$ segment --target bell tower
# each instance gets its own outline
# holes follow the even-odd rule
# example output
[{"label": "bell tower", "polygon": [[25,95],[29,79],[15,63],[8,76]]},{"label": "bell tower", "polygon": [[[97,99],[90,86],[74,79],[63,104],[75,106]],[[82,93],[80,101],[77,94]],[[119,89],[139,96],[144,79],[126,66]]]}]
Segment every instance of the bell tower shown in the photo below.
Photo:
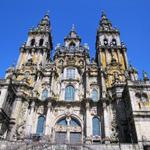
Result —
[{"label": "bell tower", "polygon": [[96,59],[99,66],[106,74],[106,83],[107,87],[110,87],[113,82],[115,77],[116,77],[122,81],[125,80],[124,74],[128,67],[128,61],[126,53],[126,47],[122,41],[121,43],[120,37],[120,33],[117,29],[112,26],[112,24],[104,12],[102,12],[101,21],[100,19],[99,26],[97,31],[96,42]]},{"label": "bell tower", "polygon": [[17,65],[17,69],[21,69],[22,66],[27,64],[28,63],[36,65],[38,67],[40,64],[43,68],[44,67],[46,62],[50,59],[50,53],[52,49],[52,44],[51,27],[49,17],[48,13],[47,15],[46,13],[45,15],[40,22],[37,27],[32,28],[28,33],[28,37],[26,42],[21,46],[20,50],[20,54]]}]

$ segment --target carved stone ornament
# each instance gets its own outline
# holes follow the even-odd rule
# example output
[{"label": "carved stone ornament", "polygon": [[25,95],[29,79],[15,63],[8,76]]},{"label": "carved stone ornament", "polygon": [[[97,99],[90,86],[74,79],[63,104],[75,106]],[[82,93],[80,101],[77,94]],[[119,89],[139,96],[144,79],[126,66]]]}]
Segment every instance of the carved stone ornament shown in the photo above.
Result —
[{"label": "carved stone ornament", "polygon": [[37,113],[40,114],[44,114],[44,105],[43,107],[42,105],[38,107]]},{"label": "carved stone ornament", "polygon": [[16,131],[17,135],[17,139],[23,139],[25,135],[25,122],[21,123],[23,124],[17,126]]},{"label": "carved stone ornament", "polygon": [[119,143],[118,142],[119,140],[118,139],[117,126],[116,117],[116,113],[113,109],[113,119],[111,123],[111,130],[112,132],[110,138],[111,142]]}]

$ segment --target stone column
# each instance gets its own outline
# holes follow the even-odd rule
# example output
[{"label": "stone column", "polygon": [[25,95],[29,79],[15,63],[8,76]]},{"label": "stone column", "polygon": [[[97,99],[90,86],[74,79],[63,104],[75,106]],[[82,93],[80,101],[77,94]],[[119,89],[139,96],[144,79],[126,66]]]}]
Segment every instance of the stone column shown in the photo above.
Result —
[{"label": "stone column", "polygon": [[4,105],[2,104],[6,103],[7,98],[8,94],[8,86],[7,86],[3,87],[3,89],[1,90],[0,101],[0,108],[3,108]]},{"label": "stone column", "polygon": [[20,67],[23,54],[24,50],[22,47],[20,50],[20,53],[19,58],[17,63],[16,68],[17,69]]},{"label": "stone column", "polygon": [[105,51],[105,53],[106,65],[106,67],[109,63],[108,58],[109,57],[108,54],[109,52],[107,48]]},{"label": "stone column", "polygon": [[33,116],[34,111],[35,103],[36,102],[32,101],[30,110],[29,110],[26,124],[26,131],[25,129],[26,133],[24,133],[28,136],[31,134],[32,130]]},{"label": "stone column", "polygon": [[52,117],[51,112],[51,102],[49,102],[47,108],[46,122],[45,127],[45,135],[51,135],[51,121]]},{"label": "stone column", "polygon": [[71,119],[68,115],[66,119],[67,123],[67,127],[66,130],[67,134],[66,139],[66,143],[70,143],[70,121]]},{"label": "stone column", "polygon": [[20,113],[20,109],[21,109],[22,102],[20,97],[17,97],[15,100],[13,107],[12,111],[13,109],[11,116],[9,127],[8,136],[7,136],[9,140],[14,140],[16,137],[16,131],[17,119]]},{"label": "stone column", "polygon": [[86,109],[86,114],[85,114],[86,116],[85,120],[86,118],[86,140],[85,138],[86,141],[85,142],[90,144],[91,142],[91,136],[90,138],[91,134],[91,129],[92,131],[91,127],[92,129],[91,124],[90,110],[90,106],[89,102],[86,102],[86,107],[85,105]]},{"label": "stone column", "polygon": [[110,116],[109,105],[108,107],[105,101],[103,104],[104,118],[104,128],[105,132],[104,130],[105,134],[105,142],[109,142],[108,141],[110,137],[110,133],[111,135],[110,131],[110,127],[111,129],[110,124]]},{"label": "stone column", "polygon": [[46,49],[43,49],[43,50],[42,63],[43,66],[45,66],[45,65],[46,61],[45,63],[46,59]]},{"label": "stone column", "polygon": [[120,52],[121,51],[117,50],[118,62],[118,64],[121,64],[120,57]]},{"label": "stone column", "polygon": [[126,68],[128,68],[128,60],[126,52],[126,49],[123,49],[123,54],[125,62]]},{"label": "stone column", "polygon": [[102,98],[106,98],[106,86],[104,77],[104,73],[101,69],[101,81],[102,85],[101,86],[102,90],[101,88],[102,94],[102,96],[101,94]]},{"label": "stone column", "polygon": [[101,66],[102,66],[102,54],[101,56],[102,51],[103,50],[99,49],[98,54],[98,65]]}]

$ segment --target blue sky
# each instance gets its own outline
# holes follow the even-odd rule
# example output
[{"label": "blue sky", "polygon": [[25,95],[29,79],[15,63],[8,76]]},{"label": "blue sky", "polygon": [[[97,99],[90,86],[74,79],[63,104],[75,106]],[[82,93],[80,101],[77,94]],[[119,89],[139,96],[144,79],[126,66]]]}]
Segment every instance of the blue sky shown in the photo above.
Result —
[{"label": "blue sky", "polygon": [[95,56],[95,51],[96,29],[97,29],[102,10],[104,10],[114,26],[115,26],[120,30],[121,34],[121,39],[126,43],[128,50],[128,56],[129,60],[138,70],[140,74],[144,70],[150,73],[150,12],[150,0],[0,0],[0,45],[1,43],[0,52],[0,78],[4,77],[6,69],[12,64],[17,61],[19,54],[19,48],[22,43],[26,41],[29,28],[36,26],[47,10],[51,11],[50,12],[50,16],[52,27],[53,42],[54,48],[57,43],[62,43],[64,38],[68,33],[72,25],[75,24],[77,32],[81,37],[83,43],[88,43],[90,47],[90,52],[91,56]]}]

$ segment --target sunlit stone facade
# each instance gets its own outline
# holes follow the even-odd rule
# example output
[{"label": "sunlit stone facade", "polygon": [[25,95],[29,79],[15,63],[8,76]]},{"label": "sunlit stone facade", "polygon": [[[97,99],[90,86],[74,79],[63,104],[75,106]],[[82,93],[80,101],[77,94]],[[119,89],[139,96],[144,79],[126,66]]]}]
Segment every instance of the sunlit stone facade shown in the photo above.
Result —
[{"label": "sunlit stone facade", "polygon": [[[138,73],[134,67],[128,64],[127,49],[124,43],[120,39],[120,32],[113,26],[104,13],[102,14],[97,31],[96,40],[96,51],[95,58],[90,59],[89,46],[81,43],[81,38],[77,33],[74,26],[64,40],[64,44],[59,44],[53,49],[51,31],[51,27],[48,14],[45,15],[36,28],[33,28],[29,31],[27,41],[21,46],[18,61],[16,66],[11,66],[6,72],[5,79],[0,79],[0,132],[1,140],[0,142],[1,148],[6,149],[11,145],[17,148],[28,149],[43,149],[46,144],[48,149],[67,149],[71,145],[76,145],[71,149],[92,149],[96,150],[105,149],[122,149],[126,150],[139,149],[148,149],[150,138],[150,82],[146,73],[143,71],[143,80],[138,80]],[[51,55],[52,49],[54,52],[53,58]]]}]

